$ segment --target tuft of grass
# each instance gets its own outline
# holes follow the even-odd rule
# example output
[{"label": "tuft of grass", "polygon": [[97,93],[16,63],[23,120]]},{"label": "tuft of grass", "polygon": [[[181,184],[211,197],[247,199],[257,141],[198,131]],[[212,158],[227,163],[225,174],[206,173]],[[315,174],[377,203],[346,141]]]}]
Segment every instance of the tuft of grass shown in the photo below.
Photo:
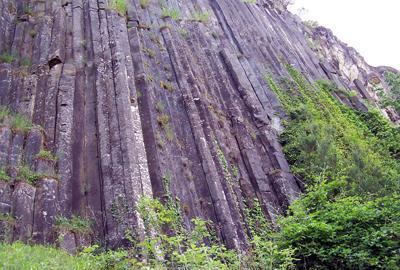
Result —
[{"label": "tuft of grass", "polygon": [[176,21],[180,19],[181,15],[179,10],[175,8],[171,8],[163,7],[162,10],[162,18],[170,18]]},{"label": "tuft of grass", "polygon": [[149,5],[150,4],[150,0],[140,0],[139,2],[140,6],[142,9],[146,9]]},{"label": "tuft of grass", "polygon": [[18,131],[22,132],[26,132],[30,130],[31,129],[33,125],[32,125],[31,121],[24,116],[19,114],[16,114],[12,119],[11,124],[11,128],[14,132],[18,132]]},{"label": "tuft of grass", "polygon": [[164,114],[160,114],[162,115],[157,116],[157,122],[161,127],[165,127],[169,124],[169,120],[170,120],[168,115]]},{"label": "tuft of grass", "polygon": [[36,156],[36,158],[46,160],[52,161],[56,161],[57,159],[57,157],[53,155],[53,153],[49,151],[45,150],[40,150],[40,151]]},{"label": "tuft of grass", "polygon": [[110,8],[116,11],[117,11],[120,16],[125,16],[127,12],[128,7],[127,4],[126,0],[112,0],[111,3]]},{"label": "tuft of grass", "polygon": [[27,245],[20,242],[16,242],[11,244],[5,243],[0,243],[0,269],[17,269],[21,270],[42,269],[79,269],[83,270],[96,269],[105,269],[105,265],[106,263],[99,259],[97,259],[95,255],[90,254],[87,255],[83,254],[79,256],[72,256],[63,250],[48,246],[32,245]]},{"label": "tuft of grass", "polygon": [[5,168],[0,168],[0,181],[7,182],[9,182],[11,178],[9,177],[7,173],[4,169]]},{"label": "tuft of grass", "polygon": [[8,214],[0,213],[0,221],[4,222],[8,224],[13,224],[15,223],[15,219],[12,215]]},{"label": "tuft of grass", "polygon": [[257,2],[257,0],[241,0],[245,3],[250,4],[256,4]]},{"label": "tuft of grass", "polygon": [[158,101],[155,106],[155,108],[158,113],[162,113],[164,111],[165,107],[164,103],[160,101]]},{"label": "tuft of grass", "polygon": [[171,84],[167,82],[163,81],[160,82],[160,87],[172,93],[173,92],[173,88]]},{"label": "tuft of grass", "polygon": [[168,125],[164,128],[165,130],[165,134],[168,141],[171,142],[174,140],[174,132],[170,125]]},{"label": "tuft of grass", "polygon": [[9,108],[5,106],[0,106],[0,123],[2,123],[8,118],[11,116],[11,112]]},{"label": "tuft of grass", "polygon": [[33,185],[34,185],[40,180],[41,176],[41,175],[31,170],[27,165],[22,165],[24,166],[20,166],[18,172],[18,176],[19,180],[25,181],[30,184]]},{"label": "tuft of grass", "polygon": [[30,67],[32,65],[31,61],[28,57],[24,57],[21,61],[21,66],[26,67]]},{"label": "tuft of grass", "polygon": [[210,12],[206,11],[207,12],[202,12],[198,11],[193,14],[193,19],[198,22],[205,23],[207,23],[209,20],[210,16]]},{"label": "tuft of grass", "polygon": [[142,48],[143,53],[149,57],[150,58],[154,58],[156,54],[155,51],[149,48],[143,47],[145,48]]},{"label": "tuft of grass", "polygon": [[91,227],[92,223],[93,222],[88,219],[86,219],[79,216],[73,215],[69,220],[68,218],[61,216],[57,217],[55,223],[55,227],[60,230],[65,230],[69,231],[73,233],[86,234],[90,234],[92,231]]},{"label": "tuft of grass", "polygon": [[15,55],[12,54],[7,52],[4,52],[0,54],[0,63],[8,63],[10,64],[14,62],[16,58]]}]

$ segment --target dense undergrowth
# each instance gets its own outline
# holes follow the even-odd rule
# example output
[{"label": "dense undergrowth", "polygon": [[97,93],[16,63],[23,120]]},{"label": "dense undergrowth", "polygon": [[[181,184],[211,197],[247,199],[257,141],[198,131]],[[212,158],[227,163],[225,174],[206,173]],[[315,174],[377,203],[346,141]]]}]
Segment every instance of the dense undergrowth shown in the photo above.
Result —
[{"label": "dense undergrowth", "polygon": [[288,66],[288,71],[291,76],[291,80],[284,80],[279,84],[267,77],[270,86],[278,96],[288,116],[285,124],[286,128],[281,138],[285,153],[294,174],[305,182],[307,192],[290,207],[289,215],[280,220],[280,231],[275,235],[280,247],[289,247],[295,249],[296,266],[301,269],[399,269],[400,261],[400,212],[399,195],[400,165],[398,160],[400,147],[400,135],[399,128],[392,125],[377,111],[372,109],[368,112],[360,112],[343,105],[334,98],[331,92],[340,91],[334,85],[322,81],[311,86],[295,68]]},{"label": "dense undergrowth", "polygon": [[209,222],[195,218],[190,229],[183,226],[179,202],[166,190],[168,197],[165,203],[145,197],[140,201],[138,209],[147,228],[147,238],[138,242],[130,232],[126,232],[127,238],[131,240],[132,247],[126,250],[103,251],[97,246],[88,247],[75,257],[49,247],[29,246],[18,243],[0,245],[0,267],[7,269],[201,269],[329,269],[400,269],[400,218],[399,189],[400,167],[399,161],[400,145],[400,131],[383,117],[379,111],[372,109],[368,112],[356,111],[342,104],[333,97],[333,93],[340,90],[330,83],[321,81],[311,85],[295,68],[287,66],[291,78],[276,82],[267,77],[270,86],[279,98],[287,115],[284,132],[280,138],[294,175],[305,183],[306,193],[291,206],[287,216],[279,219],[277,232],[271,230],[257,201],[250,202],[245,214],[251,234],[249,240],[251,247],[246,254],[238,254],[225,248],[209,231]]},{"label": "dense undergrowth", "polygon": [[[180,205],[171,197],[164,205],[158,200],[145,197],[140,200],[138,210],[142,216],[148,235],[143,241],[137,242],[131,232],[126,231],[126,238],[131,241],[131,248],[112,251],[106,251],[96,245],[85,248],[76,256],[72,256],[65,252],[54,248],[34,245],[30,246],[18,242],[10,244],[0,244],[0,269],[19,269],[23,270],[34,269],[116,269],[120,270],[127,269],[213,269],[217,270],[224,269],[276,269],[283,270],[293,267],[292,255],[294,250],[290,248],[279,248],[270,233],[267,222],[264,218],[258,203],[254,201],[254,207],[247,212],[250,227],[253,235],[253,247],[247,255],[241,255],[229,250],[217,241],[216,237],[210,233],[209,227],[210,223],[198,218],[192,220],[192,229],[187,229],[182,225]],[[69,227],[70,222],[64,219],[58,223]]]}]

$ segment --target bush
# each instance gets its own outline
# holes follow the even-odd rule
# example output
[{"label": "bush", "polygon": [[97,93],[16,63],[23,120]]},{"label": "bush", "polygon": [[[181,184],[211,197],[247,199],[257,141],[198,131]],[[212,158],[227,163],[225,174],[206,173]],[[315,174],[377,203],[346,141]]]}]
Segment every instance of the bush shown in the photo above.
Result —
[{"label": "bush", "polygon": [[[298,268],[303,269],[395,269],[400,265],[399,251],[400,247],[400,205],[398,196],[383,197],[369,201],[359,197],[346,197],[331,201],[323,200],[318,209],[309,211],[314,207],[308,204],[315,195],[319,199],[319,193],[325,188],[319,188],[307,195],[308,199],[296,201],[291,208],[292,215],[281,220],[281,230],[279,235],[283,245],[293,248],[298,259]],[[311,204],[322,201],[318,199]]]},{"label": "bush", "polygon": [[367,112],[358,112],[342,104],[331,95],[338,91],[337,87],[328,82],[319,82],[314,85],[309,84],[298,71],[290,66],[286,66],[292,78],[283,80],[281,84],[285,86],[284,90],[269,77],[267,77],[270,87],[277,95],[287,114],[284,131],[281,138],[285,153],[294,174],[305,181],[307,192],[290,207],[289,216],[279,219],[280,230],[275,234],[274,238],[280,250],[287,248],[293,250],[298,269],[398,269],[399,264],[400,208],[398,193],[399,189],[400,169],[398,158],[399,148],[399,129],[391,124],[375,110]]},{"label": "bush", "polygon": [[[185,229],[182,225],[182,219],[179,205],[170,195],[166,207],[160,201],[145,197],[141,199],[138,209],[148,230],[148,235],[143,242],[139,243],[142,253],[148,260],[147,267],[158,269],[226,269],[231,268],[238,269],[239,265],[239,261],[237,255],[232,251],[227,250],[224,246],[212,241],[211,245],[206,245],[203,241],[213,239],[207,228],[208,222],[197,218],[192,220],[193,226],[192,230]],[[169,233],[163,232],[168,228]]]},{"label": "bush", "polygon": [[310,85],[299,72],[289,66],[288,70],[292,78],[292,82],[284,82],[288,89],[283,90],[272,79],[267,78],[272,90],[276,92],[288,116],[285,130],[281,136],[281,141],[287,158],[295,175],[305,181],[309,186],[325,180],[343,180],[347,183],[345,188],[349,194],[359,195],[369,194],[380,195],[391,194],[394,190],[399,190],[400,166],[398,160],[394,158],[398,150],[398,142],[399,134],[387,120],[378,117],[371,112],[367,116],[379,120],[382,125],[380,131],[372,126],[371,121],[365,121],[368,117],[361,117],[359,113],[342,104],[331,95],[333,85],[321,81],[315,85]]}]

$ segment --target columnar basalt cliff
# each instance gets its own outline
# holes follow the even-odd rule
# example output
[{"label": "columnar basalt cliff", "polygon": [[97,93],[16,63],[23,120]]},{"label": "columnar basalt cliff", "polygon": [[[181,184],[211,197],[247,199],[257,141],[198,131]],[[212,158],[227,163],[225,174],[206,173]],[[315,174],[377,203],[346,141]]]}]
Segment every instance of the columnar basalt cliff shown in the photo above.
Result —
[{"label": "columnar basalt cliff", "polygon": [[[284,9],[267,0],[249,1],[233,0],[177,0],[151,1],[145,6],[137,0],[127,0],[127,14],[123,14],[108,0],[0,0],[0,51],[4,58],[0,65],[0,104],[32,120],[34,126],[28,130],[15,129],[5,120],[0,127],[0,167],[4,168],[11,180],[0,182],[0,213],[12,216],[14,222],[0,221],[0,234],[2,239],[51,244],[61,237],[60,245],[70,250],[84,244],[99,242],[111,247],[122,246],[126,243],[126,232],[131,230],[140,240],[146,232],[135,205],[142,196],[153,196],[163,199],[170,193],[180,201],[186,226],[190,226],[190,219],[196,216],[212,221],[218,237],[230,248],[245,249],[248,244],[248,230],[243,208],[256,198],[260,201],[267,219],[273,221],[302,192],[298,182],[292,175],[278,139],[284,114],[278,100],[265,81],[265,75],[278,79],[287,76],[285,64],[292,64],[311,81],[322,79],[334,81],[340,87],[358,91],[356,96],[336,95],[343,103],[367,111],[363,100],[377,101],[371,86],[380,82],[386,88],[382,74],[385,68],[372,68],[354,51],[336,39],[327,28],[307,28],[301,21]],[[56,228],[55,221],[58,217],[72,218],[74,215],[92,220],[92,233],[83,235],[78,232],[64,231]],[[27,167],[39,178],[33,184],[22,180],[20,170]],[[179,19],[167,14],[169,10],[179,10]],[[395,122],[399,116],[388,110],[387,115]],[[50,151],[56,158],[43,157],[42,151]]]}]

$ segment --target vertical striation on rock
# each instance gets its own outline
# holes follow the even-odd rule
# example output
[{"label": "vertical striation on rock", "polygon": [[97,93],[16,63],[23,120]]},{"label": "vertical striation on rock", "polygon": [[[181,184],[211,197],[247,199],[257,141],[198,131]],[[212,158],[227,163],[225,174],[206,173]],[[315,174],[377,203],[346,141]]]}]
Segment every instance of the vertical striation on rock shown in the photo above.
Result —
[{"label": "vertical striation on rock", "polygon": [[[298,69],[311,81],[319,79],[330,80],[345,88],[357,90],[358,95],[351,100],[341,100],[353,106],[363,108],[362,99],[377,101],[369,83],[376,78],[384,85],[381,68],[370,67],[356,52],[339,41],[325,28],[309,29],[283,7],[276,6],[272,1],[260,0],[253,4],[238,0],[165,0],[163,5],[179,10],[180,19],[162,17],[162,7],[158,1],[151,1],[148,7],[142,8],[138,0],[126,0],[128,8],[125,16],[113,8],[110,1],[90,0],[46,0],[42,1],[0,0],[0,104],[32,120],[35,127],[27,131],[15,131],[8,122],[0,123],[0,166],[10,174],[11,182],[0,181],[0,213],[10,215],[16,222],[0,222],[0,238],[51,244],[61,235],[61,246],[72,251],[84,243],[98,241],[110,247],[127,245],[126,233],[142,239],[146,231],[136,207],[141,197],[154,195],[164,201],[169,196],[179,197],[186,226],[190,226],[190,220],[196,216],[212,221],[219,238],[230,248],[245,249],[248,245],[248,230],[244,208],[255,199],[259,200],[267,218],[273,222],[299,194],[300,188],[290,171],[278,139],[284,114],[279,102],[265,80],[266,74],[278,79],[287,75],[285,64],[289,63]],[[58,218],[72,219],[75,215],[92,221],[92,233],[84,236],[72,231],[61,230],[55,226]],[[38,178],[32,185],[19,178],[18,171],[26,164]],[[40,151],[50,151],[56,156],[55,160],[39,160]],[[204,13],[206,20],[197,19],[195,13]],[[388,113],[394,122],[398,115]],[[310,47],[310,40],[317,45]]]}]

